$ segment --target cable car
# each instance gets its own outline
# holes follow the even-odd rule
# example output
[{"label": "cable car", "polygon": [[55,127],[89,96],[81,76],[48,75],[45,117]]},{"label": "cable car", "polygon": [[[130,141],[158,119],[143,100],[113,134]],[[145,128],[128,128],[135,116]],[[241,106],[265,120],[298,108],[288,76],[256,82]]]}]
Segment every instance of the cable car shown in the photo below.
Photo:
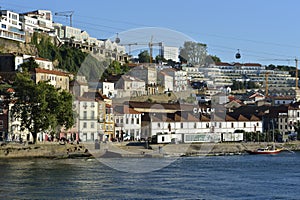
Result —
[{"label": "cable car", "polygon": [[236,59],[240,59],[241,57],[241,55],[238,48],[238,51],[235,56]]}]

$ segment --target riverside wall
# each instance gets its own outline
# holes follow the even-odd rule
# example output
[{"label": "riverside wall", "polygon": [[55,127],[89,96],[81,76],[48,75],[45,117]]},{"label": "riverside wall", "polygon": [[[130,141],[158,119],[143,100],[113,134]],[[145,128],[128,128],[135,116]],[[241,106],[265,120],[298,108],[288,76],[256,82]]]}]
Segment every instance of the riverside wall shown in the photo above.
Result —
[{"label": "riverside wall", "polygon": [[[253,150],[271,145],[271,143],[210,143],[188,144],[156,144],[132,146],[128,143],[120,143],[110,143],[113,148],[111,152],[118,153],[120,157],[136,157],[136,155],[152,157],[175,156],[200,156],[223,155],[236,155],[246,153],[246,150]],[[54,143],[32,144],[21,144],[10,143],[6,144],[1,144],[0,149],[0,159],[17,158],[22,158],[26,159],[33,158],[65,158],[88,157],[94,156],[89,152],[88,148],[92,148],[92,145],[88,147],[83,144],[64,144]],[[287,151],[300,151],[300,142],[296,141],[297,142],[281,143],[276,143],[276,147],[281,148]]]}]

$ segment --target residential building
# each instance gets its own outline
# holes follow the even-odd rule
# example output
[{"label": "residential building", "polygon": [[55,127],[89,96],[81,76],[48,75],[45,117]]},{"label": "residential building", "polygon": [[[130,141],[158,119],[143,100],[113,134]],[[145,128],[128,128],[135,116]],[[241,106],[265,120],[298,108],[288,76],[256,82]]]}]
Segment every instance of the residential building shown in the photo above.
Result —
[{"label": "residential building", "polygon": [[53,64],[52,61],[51,61],[47,59],[38,57],[34,57],[35,62],[39,65],[39,68],[49,70],[54,70]]},{"label": "residential building", "polygon": [[3,53],[1,54],[0,55],[0,72],[13,72],[18,70],[20,65],[21,64],[25,61],[23,60],[32,56],[26,55],[19,55],[11,53]]},{"label": "residential building", "polygon": [[163,72],[168,75],[172,77],[173,79],[173,91],[175,92],[186,91],[188,87],[187,74],[187,72],[179,70],[173,69],[174,68],[170,68],[166,69],[162,69],[161,72]]},{"label": "residential building", "polygon": [[300,123],[300,103],[298,102],[288,105],[287,111],[281,112],[279,113],[278,120],[278,129],[282,135],[283,137],[283,141],[285,141],[289,140],[289,136],[292,134],[296,134],[295,131],[295,126],[298,126]]},{"label": "residential building", "polygon": [[163,58],[165,58],[167,60],[172,60],[176,62],[180,61],[179,60],[179,49],[178,47],[166,46],[162,46],[162,52]]},{"label": "residential building", "polygon": [[173,77],[169,75],[164,72],[160,71],[159,73],[158,71],[157,77],[158,81],[158,85],[162,86],[164,91],[167,92],[175,90],[173,88]]},{"label": "residential building", "polygon": [[146,95],[145,86],[146,88],[145,81],[131,76],[126,75],[122,75],[120,79],[116,84],[115,87],[117,91],[117,96],[118,98],[123,97],[131,97]]},{"label": "residential building", "polygon": [[55,70],[51,70],[39,68],[37,68],[35,69],[34,78],[35,82],[37,83],[41,81],[49,81],[49,83],[57,88],[59,88],[63,90],[69,91],[69,77],[67,73]]},{"label": "residential building", "polygon": [[98,103],[93,97],[93,99],[81,97],[77,97],[73,104],[75,109],[78,116],[76,120],[77,132],[78,130],[80,140],[83,142],[94,142],[97,138],[99,141],[100,137],[100,134],[98,133],[97,124],[98,104]]},{"label": "residential building", "polygon": [[89,88],[89,86],[87,82],[86,77],[84,76],[77,75],[75,79],[70,82],[70,85],[69,83],[71,93],[75,96],[78,97],[82,96],[85,92],[88,92]]},{"label": "residential building", "polygon": [[2,38],[16,41],[21,42],[25,42],[25,33],[23,29],[22,28],[22,23],[21,23],[19,18],[19,14],[11,11],[5,10],[0,10],[0,38]]},{"label": "residential building", "polygon": [[148,66],[142,65],[132,68],[128,74],[129,75],[133,77],[135,77],[141,80],[145,81],[147,89],[147,94],[149,95],[156,94],[158,90],[157,87],[157,72],[155,67],[153,66]]},{"label": "residential building", "polygon": [[34,10],[36,11],[32,11],[24,13],[21,14],[24,25],[25,31],[26,29],[28,30],[39,31],[49,33],[54,31],[53,22],[52,12],[48,10]]},{"label": "residential building", "polygon": [[141,125],[142,121],[141,119],[142,113],[138,112],[131,108],[130,109],[128,105],[119,105],[114,107],[115,127],[115,135],[118,140],[140,140],[141,138]]}]

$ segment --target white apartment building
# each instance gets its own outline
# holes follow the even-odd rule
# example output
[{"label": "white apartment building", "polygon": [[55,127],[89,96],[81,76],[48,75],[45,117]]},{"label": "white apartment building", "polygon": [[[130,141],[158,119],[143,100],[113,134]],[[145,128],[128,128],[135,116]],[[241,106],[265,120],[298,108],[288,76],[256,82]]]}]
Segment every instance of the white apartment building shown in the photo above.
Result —
[{"label": "white apartment building", "polygon": [[179,57],[179,48],[177,47],[166,46],[162,46],[162,51],[163,57],[167,60],[171,59],[172,60],[176,62],[180,61],[179,60],[178,55]]},{"label": "white apartment building", "polygon": [[50,70],[53,70],[54,69],[52,61],[49,60],[44,58],[36,57],[34,58],[35,62],[39,65],[39,68]]},{"label": "white apartment building", "polygon": [[164,69],[160,71],[172,77],[173,79],[173,91],[175,92],[186,91],[188,87],[187,73],[186,71],[176,70],[172,68],[167,68],[169,69]]},{"label": "white apartment building", "polygon": [[48,33],[54,31],[53,22],[52,12],[48,10],[34,10],[36,11],[32,11],[24,13],[21,14],[24,25],[24,29],[26,30],[33,31],[40,31]]},{"label": "white apartment building", "polygon": [[142,113],[141,113],[130,108],[126,105],[123,105],[119,106],[115,106],[114,110],[115,120],[115,134],[116,138],[126,140],[140,140],[141,138],[141,119]]},{"label": "white apartment building", "polygon": [[76,124],[79,135],[80,140],[83,142],[92,142],[100,138],[100,134],[98,132],[97,125],[98,105],[97,101],[94,100],[96,99],[82,98],[84,97],[79,97],[75,100],[73,104],[76,112],[78,115],[76,120]]},{"label": "white apartment building", "polygon": [[25,42],[25,33],[23,29],[22,28],[22,23],[21,23],[19,18],[19,14],[11,11],[5,10],[1,10],[0,13],[0,37],[3,38],[20,42]]}]

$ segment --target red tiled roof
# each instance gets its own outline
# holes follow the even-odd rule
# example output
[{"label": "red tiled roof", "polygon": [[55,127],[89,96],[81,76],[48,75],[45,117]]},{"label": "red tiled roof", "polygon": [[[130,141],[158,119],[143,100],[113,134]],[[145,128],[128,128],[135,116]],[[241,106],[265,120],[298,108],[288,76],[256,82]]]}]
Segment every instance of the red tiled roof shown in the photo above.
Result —
[{"label": "red tiled roof", "polygon": [[35,72],[38,73],[51,74],[61,76],[68,76],[68,74],[64,72],[54,70],[50,70],[38,68],[35,68]]}]

